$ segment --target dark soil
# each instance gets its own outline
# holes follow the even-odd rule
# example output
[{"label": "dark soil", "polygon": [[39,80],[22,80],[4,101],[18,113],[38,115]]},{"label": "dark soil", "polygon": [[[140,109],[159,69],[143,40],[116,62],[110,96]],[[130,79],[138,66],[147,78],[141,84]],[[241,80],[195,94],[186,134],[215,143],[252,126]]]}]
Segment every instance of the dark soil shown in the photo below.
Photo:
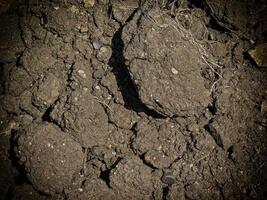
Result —
[{"label": "dark soil", "polygon": [[92,7],[84,4],[83,0],[13,1],[8,9],[0,9],[0,114],[0,199],[71,199],[140,199],[169,200],[196,199],[266,199],[267,193],[266,132],[267,122],[266,113],[261,112],[261,104],[267,97],[266,68],[259,68],[246,52],[257,45],[267,42],[267,3],[263,1],[190,0],[178,1],[141,1],[97,0]]}]

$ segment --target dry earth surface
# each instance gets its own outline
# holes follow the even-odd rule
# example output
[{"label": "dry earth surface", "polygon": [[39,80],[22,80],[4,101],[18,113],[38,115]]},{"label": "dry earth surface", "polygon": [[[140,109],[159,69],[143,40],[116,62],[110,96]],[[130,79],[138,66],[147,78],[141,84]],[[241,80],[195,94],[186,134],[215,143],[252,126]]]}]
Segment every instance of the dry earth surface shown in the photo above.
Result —
[{"label": "dry earth surface", "polygon": [[267,5],[265,1],[190,0],[162,2],[129,0],[66,1],[62,0],[38,1],[16,1],[7,8],[0,9],[0,70],[1,76],[0,83],[0,131],[0,199],[28,200],[32,199],[59,200],[88,199],[183,200],[214,199],[218,200],[239,199],[265,199],[267,193],[266,132],[267,122],[266,113],[261,112],[261,103],[267,98],[266,69],[258,67],[248,55],[247,51],[259,44],[267,42]]}]

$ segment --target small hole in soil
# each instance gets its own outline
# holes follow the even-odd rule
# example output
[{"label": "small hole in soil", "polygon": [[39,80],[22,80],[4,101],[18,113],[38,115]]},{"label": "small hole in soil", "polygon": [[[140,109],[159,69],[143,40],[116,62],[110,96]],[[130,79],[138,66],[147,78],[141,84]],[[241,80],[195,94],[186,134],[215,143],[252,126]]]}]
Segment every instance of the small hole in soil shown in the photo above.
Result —
[{"label": "small hole in soil", "polygon": [[227,151],[228,153],[228,158],[232,160],[233,160],[233,157],[232,157],[234,150],[233,146],[232,146],[230,147],[229,147]]},{"label": "small hole in soil", "polygon": [[167,186],[168,187],[164,187],[163,190],[163,198],[161,199],[166,200],[168,199],[169,187]]},{"label": "small hole in soil", "polygon": [[110,186],[110,176],[109,178],[110,172],[112,170],[108,169],[107,170],[101,171],[99,178],[106,182],[106,183],[108,186],[109,188]]},{"label": "small hole in soil", "polygon": [[189,0],[190,4],[191,2],[190,8],[194,8],[192,7],[194,6],[198,8],[203,8],[202,1],[198,0]]},{"label": "small hole in soil", "polygon": [[223,142],[221,137],[219,133],[217,131],[211,124],[212,124],[212,120],[210,120],[208,124],[204,125],[204,129],[212,136],[215,142],[219,147],[224,148]]},{"label": "small hole in soil", "polygon": [[105,170],[101,171],[99,178],[106,182],[107,186],[110,188],[111,188],[110,183],[110,173],[112,170],[112,169],[116,168],[116,167],[118,164],[123,158],[119,157],[110,168]]},{"label": "small hole in soil", "polygon": [[209,106],[208,105],[208,110],[214,115],[215,115],[217,111],[216,104],[216,99],[213,99],[213,100]]},{"label": "small hole in soil", "polygon": [[253,66],[257,67],[257,64],[254,59],[250,56],[248,52],[244,52],[243,55],[245,60],[246,59],[250,61],[250,62]]},{"label": "small hole in soil", "polygon": [[209,27],[220,32],[229,32],[228,29],[227,29],[222,26],[213,18],[211,18],[207,26],[208,27]]},{"label": "small hole in soil", "polygon": [[11,187],[9,187],[8,191],[4,199],[4,200],[8,200],[12,199],[14,195]]},{"label": "small hole in soil", "polygon": [[52,106],[48,108],[45,112],[42,117],[42,120],[47,122],[51,122],[50,114],[53,110],[53,107]]}]

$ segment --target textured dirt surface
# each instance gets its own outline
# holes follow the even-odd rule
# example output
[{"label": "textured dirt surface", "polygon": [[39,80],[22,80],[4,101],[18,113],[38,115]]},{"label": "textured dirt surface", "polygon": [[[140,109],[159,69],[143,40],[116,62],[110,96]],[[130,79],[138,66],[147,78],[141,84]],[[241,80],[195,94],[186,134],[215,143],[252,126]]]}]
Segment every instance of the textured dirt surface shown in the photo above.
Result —
[{"label": "textured dirt surface", "polygon": [[261,112],[261,103],[267,99],[266,69],[257,67],[248,55],[247,51],[266,41],[266,17],[262,13],[266,12],[267,4],[262,1],[201,1],[188,0],[182,1],[170,1],[166,4],[150,1],[109,1],[105,0],[91,1],[62,1],[58,0],[44,1],[18,1],[8,5],[9,9],[0,9],[0,74],[0,199],[97,199],[152,199],[156,200],[175,199],[222,199],[265,199],[267,194],[266,133],[267,120],[266,113]]},{"label": "textured dirt surface", "polygon": [[129,72],[133,81],[137,88],[141,100],[147,107],[156,111],[166,116],[178,116],[191,115],[208,106],[210,99],[209,90],[204,87],[204,79],[201,75],[201,70],[204,64],[198,51],[193,42],[186,41],[182,32],[180,32],[176,26],[175,21],[168,15],[162,15],[158,16],[159,11],[155,9],[147,12],[147,17],[142,17],[142,13],[138,13],[134,19],[124,27],[122,37],[125,46],[123,54],[126,60],[129,64]]}]

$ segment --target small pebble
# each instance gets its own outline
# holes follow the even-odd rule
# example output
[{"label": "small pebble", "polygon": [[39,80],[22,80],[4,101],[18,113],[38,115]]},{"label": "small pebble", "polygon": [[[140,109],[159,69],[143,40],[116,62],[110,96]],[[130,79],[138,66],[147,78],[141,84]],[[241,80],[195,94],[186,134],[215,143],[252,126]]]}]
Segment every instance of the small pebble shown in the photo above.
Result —
[{"label": "small pebble", "polygon": [[101,45],[101,43],[99,41],[95,40],[93,42],[93,46],[96,50],[100,49]]},{"label": "small pebble", "polygon": [[89,31],[87,30],[89,30],[87,26],[81,26],[80,31],[81,33],[85,33]]},{"label": "small pebble", "polygon": [[83,77],[84,78],[86,78],[86,75],[84,71],[82,70],[78,70],[79,75]]},{"label": "small pebble", "polygon": [[108,61],[110,58],[112,54],[112,51],[110,47],[104,46],[100,48],[97,54],[97,58],[101,61]]},{"label": "small pebble", "polygon": [[164,173],[164,174],[161,179],[163,183],[170,185],[174,184],[176,180],[176,178],[172,173],[168,172]]},{"label": "small pebble", "polygon": [[178,72],[175,68],[171,68],[172,73],[176,75],[177,73],[178,75]]}]

